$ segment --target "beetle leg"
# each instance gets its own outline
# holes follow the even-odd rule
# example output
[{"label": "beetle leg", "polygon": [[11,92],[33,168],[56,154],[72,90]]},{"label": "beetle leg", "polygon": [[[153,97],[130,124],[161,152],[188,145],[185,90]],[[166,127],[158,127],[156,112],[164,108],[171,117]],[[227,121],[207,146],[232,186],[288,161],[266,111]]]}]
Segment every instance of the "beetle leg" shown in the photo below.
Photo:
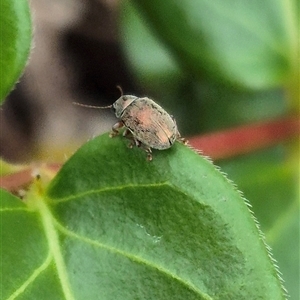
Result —
[{"label": "beetle leg", "polygon": [[[181,143],[185,145],[189,144],[188,143],[188,140],[184,139],[186,138],[181,137],[181,135],[179,131],[177,130],[176,136],[176,140]],[[176,121],[174,117],[171,115],[170,116],[174,122],[176,127],[177,127]]]},{"label": "beetle leg", "polygon": [[131,131],[127,128],[126,128],[123,133],[123,136],[128,138],[132,138],[129,136],[132,135]]},{"label": "beetle leg", "polygon": [[133,136],[133,139],[135,143],[136,148],[137,147],[140,147],[141,146],[141,142],[135,138]]},{"label": "beetle leg", "polygon": [[135,146],[139,147],[140,145],[140,141],[137,140],[133,135],[131,131],[130,131],[127,127],[123,133],[123,136],[130,140],[130,142],[128,146],[129,148],[133,148],[133,146]]},{"label": "beetle leg", "polygon": [[141,146],[141,142],[137,140],[133,135],[131,138],[130,136],[130,143],[128,147],[131,148],[133,148],[133,146],[139,147]]},{"label": "beetle leg", "polygon": [[145,145],[140,142],[139,143],[138,147],[142,148],[147,154],[147,159],[148,161],[152,161],[152,152],[151,148]]},{"label": "beetle leg", "polygon": [[114,137],[118,135],[119,133],[119,129],[123,127],[124,127],[124,123],[121,121],[117,122],[117,123],[113,125],[111,133],[109,135],[110,137]]},{"label": "beetle leg", "polygon": [[188,140],[184,139],[186,138],[181,137],[180,133],[178,132],[180,131],[177,131],[176,140],[181,143],[185,145],[189,144],[188,143]]},{"label": "beetle leg", "polygon": [[148,161],[152,161],[152,154],[151,153],[147,153],[147,159]]},{"label": "beetle leg", "polygon": [[178,137],[176,140],[181,143],[185,145],[189,144],[188,143],[188,140],[182,137]]},{"label": "beetle leg", "polygon": [[147,155],[147,159],[148,161],[152,161],[152,153],[151,148],[145,148],[144,150],[146,151]]},{"label": "beetle leg", "polygon": [[[128,146],[129,148],[133,148],[133,146],[139,147],[143,149],[147,154],[147,159],[148,161],[152,161],[152,153],[151,148],[145,145],[138,140],[136,138],[128,128],[126,128],[122,135],[130,140],[130,142]],[[118,134],[120,132],[116,129],[118,129],[124,126],[123,122],[121,121],[120,121],[113,126],[113,131],[111,135],[112,136],[114,136]]]}]

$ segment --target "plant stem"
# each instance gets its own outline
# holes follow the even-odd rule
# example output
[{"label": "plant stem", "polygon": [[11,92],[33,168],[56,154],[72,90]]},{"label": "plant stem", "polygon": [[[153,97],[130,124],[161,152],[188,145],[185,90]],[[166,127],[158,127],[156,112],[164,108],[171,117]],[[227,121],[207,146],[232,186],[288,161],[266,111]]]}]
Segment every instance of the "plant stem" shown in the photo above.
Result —
[{"label": "plant stem", "polygon": [[295,137],[299,137],[300,129],[300,118],[292,116],[287,118],[261,123],[252,124],[240,127],[194,137],[190,138],[189,141],[192,147],[202,151],[203,154],[209,156],[214,160],[223,159],[247,153],[274,145],[282,141]]}]

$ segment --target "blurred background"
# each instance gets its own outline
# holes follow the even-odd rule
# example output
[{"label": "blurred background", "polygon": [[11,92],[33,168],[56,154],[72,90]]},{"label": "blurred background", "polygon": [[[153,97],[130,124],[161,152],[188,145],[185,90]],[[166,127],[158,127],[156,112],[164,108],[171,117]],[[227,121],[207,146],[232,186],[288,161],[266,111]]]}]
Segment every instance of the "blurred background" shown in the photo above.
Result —
[{"label": "blurred background", "polygon": [[[38,161],[63,162],[84,142],[103,132],[109,131],[115,120],[111,110],[97,110],[74,106],[72,102],[96,105],[107,105],[113,103],[120,95],[117,85],[121,86],[125,94],[148,96],[160,104],[176,118],[178,126],[183,136],[188,137],[240,126],[299,114],[299,9],[297,1],[268,0],[264,1],[229,0],[225,1],[183,0],[124,1],[118,0],[30,0],[34,29],[34,40],[32,52],[24,74],[0,110],[1,123],[0,152],[2,159],[15,163]],[[292,299],[299,299],[299,141],[287,141],[266,149],[215,162],[236,184],[250,202],[277,260]]]}]

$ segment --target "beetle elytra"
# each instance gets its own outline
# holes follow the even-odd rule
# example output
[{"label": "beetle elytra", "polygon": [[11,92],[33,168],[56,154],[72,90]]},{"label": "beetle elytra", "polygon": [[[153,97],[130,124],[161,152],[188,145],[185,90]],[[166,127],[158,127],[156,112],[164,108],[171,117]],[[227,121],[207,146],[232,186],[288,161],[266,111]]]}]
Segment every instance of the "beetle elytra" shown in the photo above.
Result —
[{"label": "beetle elytra", "polygon": [[[177,127],[175,119],[170,115],[160,106],[148,97],[142,97],[142,98],[131,95],[124,95],[122,93],[121,97],[115,101],[112,105],[102,107],[96,106],[86,105],[74,102],[74,104],[85,107],[102,109],[105,108],[113,108],[115,115],[119,120],[112,128],[111,137],[118,135],[121,128],[126,127],[123,135],[131,140],[130,147],[135,145],[144,149],[147,153],[147,157],[150,162],[152,159],[152,153],[151,148],[161,150],[170,148],[175,142],[177,140],[181,142],[186,143],[185,139],[181,138],[180,134]],[[118,87],[122,91],[121,88]]]}]

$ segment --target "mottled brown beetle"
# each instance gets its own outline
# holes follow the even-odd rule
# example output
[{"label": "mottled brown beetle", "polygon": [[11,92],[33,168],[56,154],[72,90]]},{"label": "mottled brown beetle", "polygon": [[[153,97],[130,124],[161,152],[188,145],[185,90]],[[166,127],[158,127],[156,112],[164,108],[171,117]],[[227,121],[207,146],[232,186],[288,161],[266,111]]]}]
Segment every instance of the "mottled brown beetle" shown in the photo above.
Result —
[{"label": "mottled brown beetle", "polygon": [[152,153],[151,148],[161,150],[170,148],[176,140],[185,143],[185,139],[181,138],[174,118],[167,113],[164,109],[148,97],[141,98],[131,95],[124,95],[120,87],[117,87],[121,90],[122,96],[111,105],[103,107],[85,105],[78,103],[73,103],[81,106],[93,108],[113,108],[115,115],[120,121],[113,125],[110,136],[113,137],[119,134],[119,129],[125,126],[124,136],[131,139],[131,148],[135,145],[144,149],[147,153],[147,157],[150,162],[152,159]]}]

